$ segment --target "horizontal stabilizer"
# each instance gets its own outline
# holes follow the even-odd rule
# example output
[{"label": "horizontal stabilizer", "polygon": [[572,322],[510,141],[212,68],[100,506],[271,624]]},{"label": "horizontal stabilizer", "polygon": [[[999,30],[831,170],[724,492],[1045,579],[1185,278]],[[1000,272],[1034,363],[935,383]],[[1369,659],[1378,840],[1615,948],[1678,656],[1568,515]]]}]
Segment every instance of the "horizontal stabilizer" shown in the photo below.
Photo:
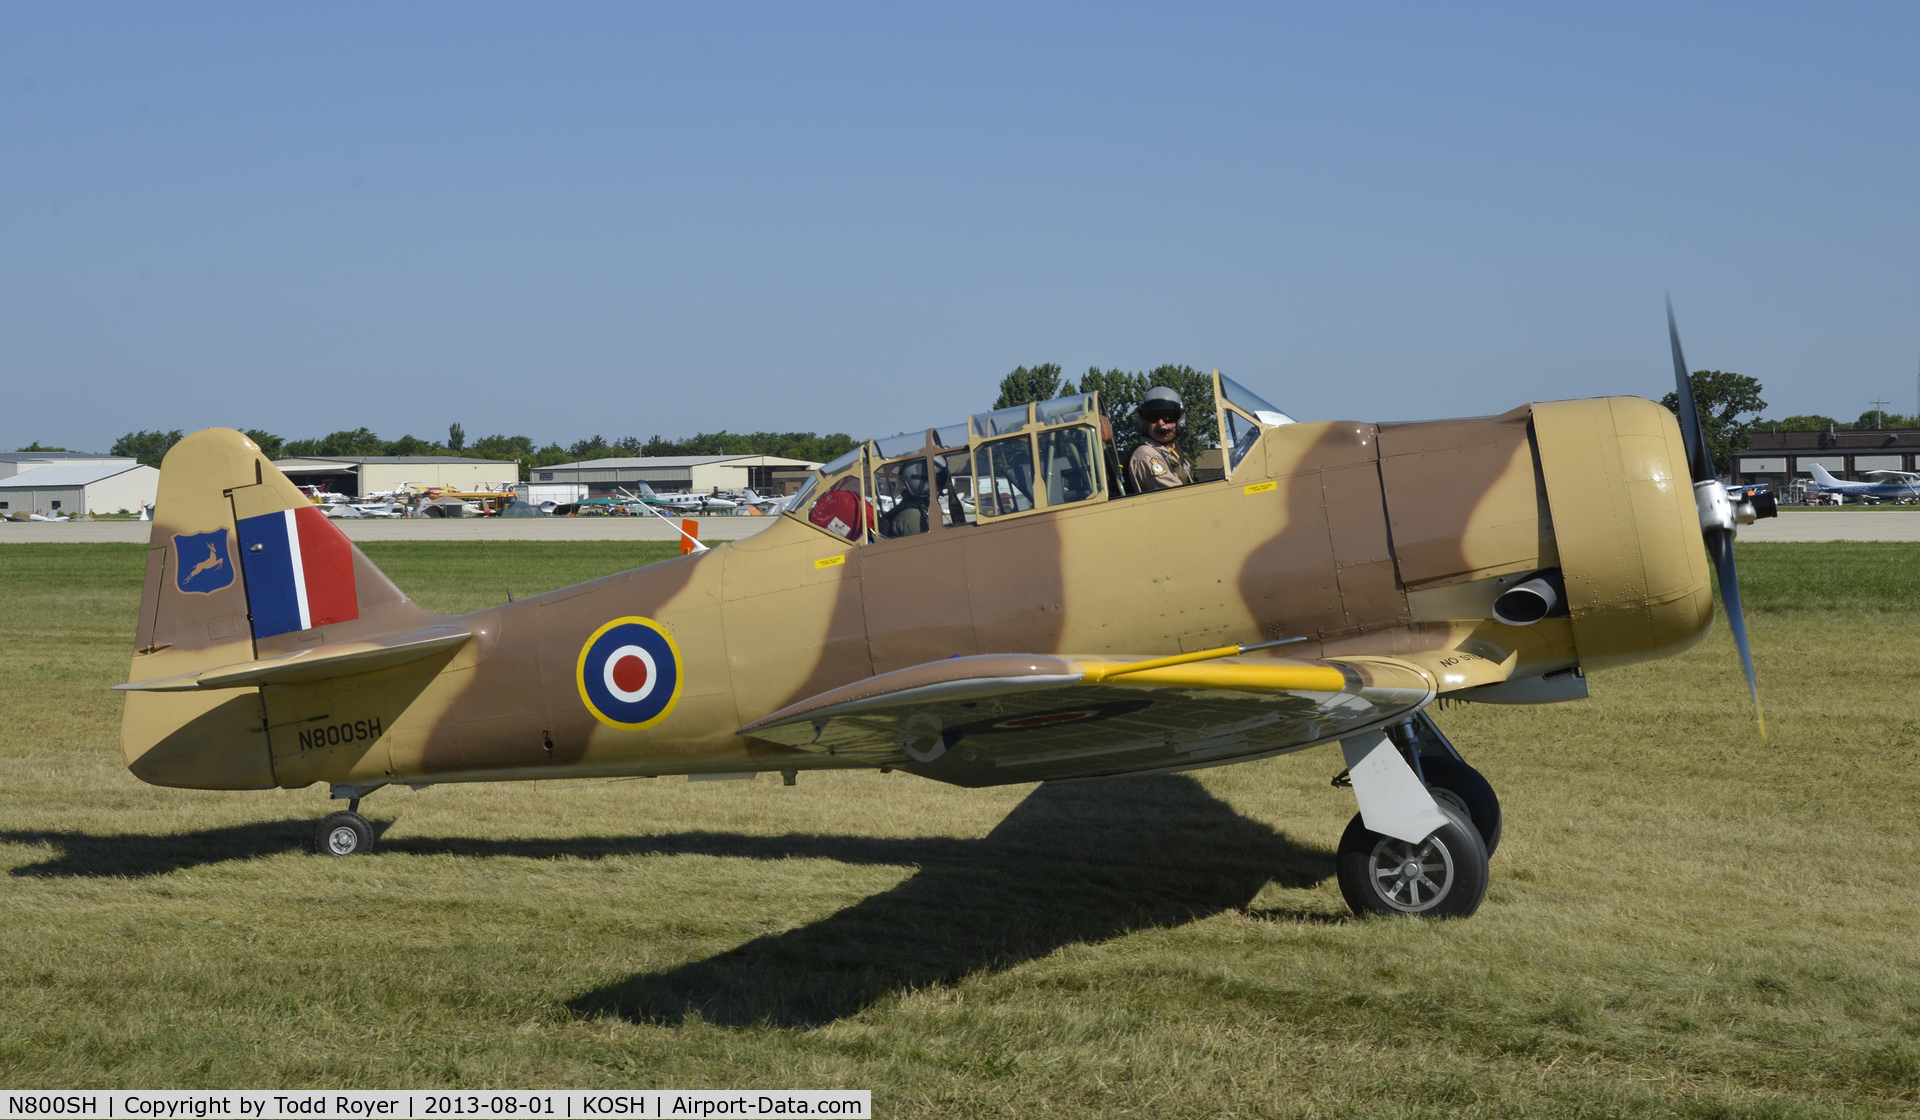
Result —
[{"label": "horizontal stabilizer", "polygon": [[450,628],[435,628],[388,638],[372,638],[317,647],[282,656],[216,667],[195,672],[113,686],[117,691],[182,692],[210,689],[313,682],[358,674],[395,666],[458,648],[472,637],[469,631]]}]

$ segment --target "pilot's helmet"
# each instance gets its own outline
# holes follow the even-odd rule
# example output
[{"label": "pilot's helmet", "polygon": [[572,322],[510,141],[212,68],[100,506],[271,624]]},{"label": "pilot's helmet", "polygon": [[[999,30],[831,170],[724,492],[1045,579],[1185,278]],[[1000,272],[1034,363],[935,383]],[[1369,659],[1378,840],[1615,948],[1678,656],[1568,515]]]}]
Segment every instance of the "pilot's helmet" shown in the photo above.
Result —
[{"label": "pilot's helmet", "polygon": [[916,459],[902,463],[901,480],[907,497],[916,500],[924,500],[928,494],[926,463],[924,459]]},{"label": "pilot's helmet", "polygon": [[1172,413],[1176,421],[1184,417],[1184,404],[1179,394],[1173,389],[1163,386],[1157,386],[1149,389],[1136,408],[1136,414],[1143,427],[1152,415]]}]

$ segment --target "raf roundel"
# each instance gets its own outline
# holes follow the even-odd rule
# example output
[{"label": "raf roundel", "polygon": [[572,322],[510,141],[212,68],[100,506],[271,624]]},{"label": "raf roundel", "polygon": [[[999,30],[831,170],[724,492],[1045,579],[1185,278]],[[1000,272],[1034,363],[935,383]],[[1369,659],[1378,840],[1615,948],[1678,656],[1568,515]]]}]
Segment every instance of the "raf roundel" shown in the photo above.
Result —
[{"label": "raf roundel", "polygon": [[650,619],[626,616],[601,626],[584,644],[577,663],[576,680],[582,700],[595,717],[608,726],[625,730],[639,730],[656,724],[671,712],[682,685],[678,649],[665,629]]}]

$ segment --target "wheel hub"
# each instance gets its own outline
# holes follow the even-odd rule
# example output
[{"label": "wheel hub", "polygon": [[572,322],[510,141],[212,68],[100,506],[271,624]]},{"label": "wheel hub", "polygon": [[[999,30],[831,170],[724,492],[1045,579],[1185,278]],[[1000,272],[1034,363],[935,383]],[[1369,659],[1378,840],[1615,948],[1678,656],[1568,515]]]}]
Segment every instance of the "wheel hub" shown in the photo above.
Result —
[{"label": "wheel hub", "polygon": [[1390,907],[1403,912],[1418,913],[1431,909],[1445,898],[1453,883],[1453,857],[1438,836],[1431,836],[1416,845],[1390,837],[1382,837],[1370,855],[1368,862],[1369,879],[1380,899]]},{"label": "wheel hub", "polygon": [[358,836],[350,826],[342,825],[331,830],[328,837],[328,844],[333,853],[337,855],[345,855],[350,854],[358,847]]}]

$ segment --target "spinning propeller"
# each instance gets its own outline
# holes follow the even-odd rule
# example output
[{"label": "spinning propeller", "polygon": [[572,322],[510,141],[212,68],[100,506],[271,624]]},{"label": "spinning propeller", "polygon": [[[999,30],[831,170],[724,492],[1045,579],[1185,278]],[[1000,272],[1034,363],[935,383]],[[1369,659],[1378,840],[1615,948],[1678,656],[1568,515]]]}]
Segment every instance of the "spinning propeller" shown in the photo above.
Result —
[{"label": "spinning propeller", "polygon": [[1717,478],[1691,386],[1670,299],[1667,311],[1679,409],[1679,420],[1685,444],[1698,512],[1707,551],[1713,560],[1729,622],[1746,675],[1763,743],[1767,738],[1741,602],[1733,549],[1738,524],[1752,524],[1757,518],[1777,516],[1777,502],[1771,494],[1733,493]]}]

